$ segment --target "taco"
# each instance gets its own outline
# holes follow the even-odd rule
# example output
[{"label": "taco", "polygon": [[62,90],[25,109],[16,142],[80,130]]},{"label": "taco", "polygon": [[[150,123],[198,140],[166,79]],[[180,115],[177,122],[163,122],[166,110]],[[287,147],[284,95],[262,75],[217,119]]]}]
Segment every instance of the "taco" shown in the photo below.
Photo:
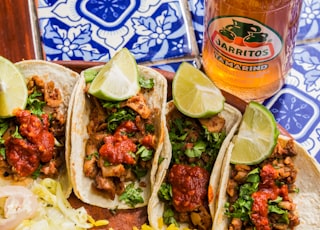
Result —
[{"label": "taco", "polygon": [[14,117],[0,119],[0,148],[1,152],[0,159],[0,186],[9,185],[20,185],[28,187],[37,179],[48,178],[55,179],[61,183],[63,191],[66,197],[70,195],[72,188],[69,178],[65,156],[67,155],[70,150],[67,138],[67,133],[70,116],[68,108],[72,103],[71,94],[80,75],[75,72],[58,64],[37,60],[28,60],[15,63],[15,64],[25,78],[28,91],[28,96],[26,108],[22,109],[16,109],[14,112]]},{"label": "taco", "polygon": [[242,116],[240,112],[232,106],[225,104],[223,111],[212,117],[204,119],[197,119],[188,117],[184,115],[177,109],[172,101],[169,101],[166,108],[167,131],[163,149],[161,156],[162,161],[159,165],[156,177],[156,183],[148,205],[148,216],[150,225],[155,229],[165,229],[172,224],[182,229],[211,229],[212,225],[211,208],[209,204],[213,204],[215,199],[215,193],[217,189],[221,165],[225,151],[230,141],[240,122]]},{"label": "taco", "polygon": [[72,113],[71,138],[72,149],[70,157],[71,178],[75,195],[83,202],[103,208],[116,209],[131,209],[146,206],[148,202],[154,182],[155,173],[157,169],[159,155],[163,145],[165,125],[164,107],[166,102],[167,92],[167,80],[158,72],[148,67],[138,66],[140,82],[153,82],[150,87],[142,86],[136,95],[126,100],[113,102],[98,99],[87,92],[90,83],[86,84],[84,74],[101,70],[100,66],[84,71],[75,92],[75,98]]},{"label": "taco", "polygon": [[320,228],[319,218],[320,214],[320,186],[317,180],[320,176],[320,171],[318,163],[309,155],[303,147],[291,138],[286,136],[280,135],[277,143],[272,154],[265,160],[257,165],[236,165],[230,164],[230,159],[233,146],[231,142],[224,160],[222,171],[223,172],[220,183],[219,202],[217,203],[214,221],[215,229],[316,229]]}]

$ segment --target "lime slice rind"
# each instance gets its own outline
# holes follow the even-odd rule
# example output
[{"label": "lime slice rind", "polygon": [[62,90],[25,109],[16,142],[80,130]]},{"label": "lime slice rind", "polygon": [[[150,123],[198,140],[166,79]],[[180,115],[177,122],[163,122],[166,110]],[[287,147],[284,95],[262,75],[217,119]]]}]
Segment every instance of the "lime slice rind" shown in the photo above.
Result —
[{"label": "lime slice rind", "polygon": [[223,110],[224,106],[225,99],[220,91],[214,84],[205,74],[195,67],[187,62],[183,62],[179,67],[177,71],[173,80],[172,87],[172,94],[174,103],[178,110],[185,115],[194,118],[203,118],[210,117],[217,114]]},{"label": "lime slice rind", "polygon": [[240,125],[238,133],[234,139],[234,146],[231,155],[231,163],[236,164],[243,164],[252,165],[260,163],[271,155],[276,144],[279,135],[279,131],[277,127],[277,124],[272,113],[266,108],[262,105],[256,102],[250,102],[243,116],[243,119]]},{"label": "lime slice rind", "polygon": [[24,109],[27,102],[28,92],[26,84],[25,79],[16,66],[11,62],[4,57],[0,56],[0,117],[3,118],[14,116],[13,112],[16,109]]},{"label": "lime slice rind", "polygon": [[127,99],[137,94],[140,89],[138,67],[135,59],[128,49],[123,48],[111,58],[111,60],[102,67],[97,75],[93,80],[91,84],[89,89],[89,93],[96,97],[104,100],[113,101],[122,101]]}]

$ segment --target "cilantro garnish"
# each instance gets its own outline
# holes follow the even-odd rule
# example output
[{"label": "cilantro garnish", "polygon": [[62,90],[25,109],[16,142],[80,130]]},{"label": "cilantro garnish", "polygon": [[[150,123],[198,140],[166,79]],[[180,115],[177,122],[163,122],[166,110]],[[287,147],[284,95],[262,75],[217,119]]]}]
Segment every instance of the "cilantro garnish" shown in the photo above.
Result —
[{"label": "cilantro garnish", "polygon": [[40,164],[38,168],[33,172],[31,176],[33,179],[37,179],[40,175],[41,173],[41,169],[42,165]]},{"label": "cilantro garnish", "polygon": [[107,119],[108,127],[108,131],[109,133],[113,133],[120,124],[122,121],[135,120],[136,114],[132,109],[128,108],[122,108],[117,111],[118,112],[111,113],[109,117]]},{"label": "cilantro garnish", "polygon": [[19,132],[19,130],[18,126],[16,126],[15,131],[12,135],[12,137],[16,138],[21,139],[23,138]]},{"label": "cilantro garnish", "polygon": [[172,200],[172,189],[171,184],[167,183],[162,183],[159,190],[158,191],[158,197],[163,201],[167,202]]},{"label": "cilantro garnish", "polygon": [[174,211],[172,209],[168,208],[166,208],[163,214],[163,220],[165,224],[169,226],[169,225],[173,224],[178,227],[180,226],[179,224],[174,217]]},{"label": "cilantro garnish", "polygon": [[153,151],[149,149],[148,149],[144,146],[140,146],[137,152],[136,151],[136,155],[140,155],[141,160],[143,161],[147,161],[152,159],[153,155]]},{"label": "cilantro garnish", "polygon": [[6,123],[4,119],[0,119],[0,155],[5,159],[6,157],[5,152],[4,141],[3,137],[2,137],[7,130],[9,126],[7,122]]},{"label": "cilantro garnish", "polygon": [[185,153],[188,157],[192,158],[193,157],[200,157],[203,152],[205,151],[207,146],[205,142],[203,141],[199,141],[197,142],[196,142],[194,146],[191,148],[186,149]]},{"label": "cilantro garnish", "polygon": [[[252,197],[253,193],[258,191],[260,180],[260,169],[257,167],[248,173],[247,178],[245,183],[240,186],[239,191],[239,196],[235,203],[231,204],[228,201],[225,205],[226,210],[225,214],[231,218],[239,218],[243,221],[251,221],[251,218],[250,218],[252,206],[254,201]],[[274,213],[280,215],[279,220],[277,221],[288,224],[289,222],[288,215],[288,211],[282,208],[278,204],[282,201],[282,197],[278,196],[275,200],[268,200],[268,209],[269,213]],[[232,213],[229,209],[230,205],[232,205]]]},{"label": "cilantro garnish", "polygon": [[136,188],[134,187],[134,183],[130,183],[130,184],[126,186],[124,193],[123,192],[119,198],[120,201],[124,201],[127,204],[132,207],[134,207],[139,203],[143,203],[144,201],[144,200],[141,194],[142,193],[142,189],[140,188]]},{"label": "cilantro garnish", "polygon": [[210,133],[207,128],[200,125],[196,119],[190,119],[186,117],[180,117],[174,119],[169,122],[169,136],[172,148],[172,163],[179,163],[190,164],[188,158],[207,159],[203,161],[194,161],[193,165],[197,165],[204,168],[210,172],[211,172],[214,163],[223,141],[227,135],[225,131],[218,133]]},{"label": "cilantro garnish", "polygon": [[150,78],[152,79],[147,79],[143,77],[140,77],[139,80],[139,85],[143,88],[148,89],[152,89],[154,86],[154,79]]},{"label": "cilantro garnish", "polygon": [[43,111],[43,107],[44,107],[46,103],[38,98],[44,97],[42,93],[38,91],[34,91],[33,93],[28,96],[27,103],[27,109],[31,111],[31,113],[35,115],[40,116],[44,113]]},{"label": "cilantro garnish", "polygon": [[[259,172],[259,168],[256,168],[249,173],[247,178],[246,183],[240,186],[239,191],[239,197],[233,205],[232,203],[233,210],[231,213],[228,208],[225,213],[228,217],[235,218],[239,218],[243,221],[249,221],[250,219],[251,208],[253,203],[253,198],[250,196],[259,189],[258,188],[260,180]],[[226,203],[226,208],[230,207],[230,203]]]}]

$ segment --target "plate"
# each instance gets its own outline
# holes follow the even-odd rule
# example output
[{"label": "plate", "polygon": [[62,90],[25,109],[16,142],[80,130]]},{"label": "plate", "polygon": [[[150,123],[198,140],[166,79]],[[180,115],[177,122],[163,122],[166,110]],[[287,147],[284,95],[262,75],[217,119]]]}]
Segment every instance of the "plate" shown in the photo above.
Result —
[{"label": "plate", "polygon": [[[72,193],[68,200],[74,208],[78,208],[82,206],[86,209],[89,214],[96,220],[105,219],[109,219],[109,224],[106,226],[96,227],[92,229],[108,230],[109,228],[117,229],[120,225],[122,230],[132,230],[132,226],[140,227],[143,223],[147,222],[147,209],[146,207],[129,210],[117,210],[117,212],[103,208],[98,207],[89,205],[81,201]],[[105,64],[102,62],[96,62],[74,61],[55,61],[55,63],[65,66],[79,73],[84,70],[91,67]],[[226,99],[226,102],[240,110],[243,113],[245,110],[247,103],[239,98],[229,93],[222,90],[222,92]],[[167,79],[168,83],[168,101],[172,99],[171,88],[171,84],[175,73],[159,69],[155,69],[163,75]],[[282,134],[290,137],[290,134],[282,127],[279,124],[278,127],[281,133]]]}]

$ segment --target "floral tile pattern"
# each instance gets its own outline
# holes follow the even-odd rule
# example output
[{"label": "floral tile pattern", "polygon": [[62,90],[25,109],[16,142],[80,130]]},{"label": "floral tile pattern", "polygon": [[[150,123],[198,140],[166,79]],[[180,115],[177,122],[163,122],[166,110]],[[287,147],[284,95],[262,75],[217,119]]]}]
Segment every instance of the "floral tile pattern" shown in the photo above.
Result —
[{"label": "floral tile pattern", "polygon": [[148,1],[136,0],[132,0],[128,1],[124,0],[117,1],[113,0],[85,0],[81,1],[73,0],[39,0],[38,11],[40,30],[44,50],[47,60],[74,60],[97,61],[107,61],[116,52],[123,47],[127,47],[135,56],[138,62],[153,61],[164,60],[164,59],[198,55],[198,49],[194,49],[196,42],[194,33],[190,33],[188,25],[193,22],[187,20],[185,16],[184,9],[179,0],[152,0]]},{"label": "floral tile pattern", "polygon": [[203,42],[203,35],[204,27],[203,23],[204,17],[204,0],[188,0],[189,7],[192,17],[192,23],[194,30],[195,35],[199,50],[201,51]]},{"label": "floral tile pattern", "polygon": [[301,11],[300,19],[299,24],[299,30],[297,36],[297,40],[301,40],[318,38],[320,35],[320,0],[304,0],[303,3]]},{"label": "floral tile pattern", "polygon": [[271,111],[274,115],[278,123],[282,125],[290,134],[308,150],[310,154],[316,158],[320,162],[320,97],[320,43],[309,43],[311,44],[297,45],[296,47],[293,56],[294,63],[291,71],[286,80],[286,83],[282,89],[275,95],[271,98],[265,101],[264,103]]},{"label": "floral tile pattern", "polygon": [[[138,61],[150,66],[170,71],[176,71],[182,61],[187,61],[200,68],[201,53],[204,27],[203,23],[205,0],[80,0],[38,0],[38,15],[43,48],[47,60],[74,60],[97,61],[108,61],[113,54],[124,46],[130,49]],[[303,0],[297,37],[298,44],[295,48],[293,56],[293,67],[287,78],[284,87],[275,95],[263,103],[273,113],[278,123],[284,127],[298,142],[302,144],[311,155],[320,163],[320,42],[320,14],[320,0]]]}]

